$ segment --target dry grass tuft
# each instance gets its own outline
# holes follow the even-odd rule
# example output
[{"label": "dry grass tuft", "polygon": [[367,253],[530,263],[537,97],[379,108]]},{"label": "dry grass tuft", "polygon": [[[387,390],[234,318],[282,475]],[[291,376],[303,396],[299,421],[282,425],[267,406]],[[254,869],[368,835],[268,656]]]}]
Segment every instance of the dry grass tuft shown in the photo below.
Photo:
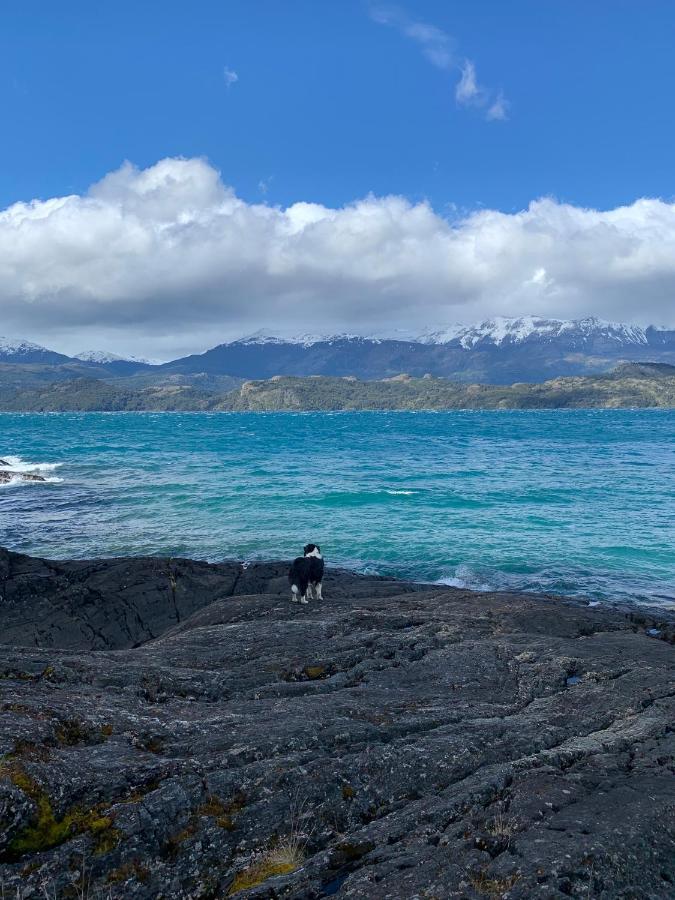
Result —
[{"label": "dry grass tuft", "polygon": [[519,879],[520,875],[516,874],[503,878],[489,878],[483,871],[480,874],[471,876],[470,881],[474,889],[477,892],[484,895],[494,897],[500,897],[511,889]]},{"label": "dry grass tuft", "polygon": [[491,823],[486,826],[487,833],[503,842],[506,848],[509,846],[512,838],[518,831],[518,824],[515,819],[505,817],[501,804],[497,813]]},{"label": "dry grass tuft", "polygon": [[262,854],[252,865],[237,874],[228,891],[228,896],[232,896],[240,891],[256,886],[273,877],[291,872],[301,867],[305,860],[305,853],[299,841],[294,837],[290,837]]}]

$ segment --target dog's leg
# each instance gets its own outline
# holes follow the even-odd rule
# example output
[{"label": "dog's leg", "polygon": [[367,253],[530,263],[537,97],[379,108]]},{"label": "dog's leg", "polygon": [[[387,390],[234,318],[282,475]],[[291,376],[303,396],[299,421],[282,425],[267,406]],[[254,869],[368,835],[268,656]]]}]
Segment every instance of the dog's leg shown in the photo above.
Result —
[{"label": "dog's leg", "polygon": [[291,587],[291,602],[298,602],[299,600],[298,593],[298,589],[297,585],[293,584]]},{"label": "dog's leg", "polygon": [[309,603],[308,602],[308,600],[306,594],[300,596],[300,603],[305,604]]},{"label": "dog's leg", "polygon": [[306,597],[308,601],[313,599],[313,589],[312,591],[313,586],[310,582],[307,587],[306,596]]},{"label": "dog's leg", "polygon": [[318,582],[315,586],[316,599],[318,600],[322,600],[322,583]]}]

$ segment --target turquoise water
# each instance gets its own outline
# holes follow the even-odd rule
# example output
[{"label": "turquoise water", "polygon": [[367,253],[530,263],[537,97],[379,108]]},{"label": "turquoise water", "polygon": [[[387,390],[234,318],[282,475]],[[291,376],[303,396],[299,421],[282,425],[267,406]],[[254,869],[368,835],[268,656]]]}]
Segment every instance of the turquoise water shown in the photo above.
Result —
[{"label": "turquoise water", "polygon": [[57,463],[41,470],[49,483],[0,487],[0,545],[24,552],[62,558],[138,554],[172,554],[208,559],[292,557],[308,540],[321,544],[328,561],[357,569],[485,589],[524,589],[604,599],[675,603],[675,411],[596,411],[254,414],[0,414],[0,457],[20,468]]}]

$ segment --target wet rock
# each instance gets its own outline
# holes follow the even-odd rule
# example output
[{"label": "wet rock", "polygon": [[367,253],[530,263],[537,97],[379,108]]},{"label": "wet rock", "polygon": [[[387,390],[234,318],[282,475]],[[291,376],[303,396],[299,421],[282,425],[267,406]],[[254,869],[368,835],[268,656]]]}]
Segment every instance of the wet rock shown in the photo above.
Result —
[{"label": "wet rock", "polygon": [[[44,482],[47,480],[43,477],[35,474],[12,471],[6,471],[0,470],[0,484],[6,484],[12,481]],[[0,465],[9,465],[1,461],[0,461]]]},{"label": "wet rock", "polygon": [[644,633],[651,627],[672,634],[672,621],[542,597],[486,594],[328,572],[322,601],[300,606],[287,601],[286,563],[213,565],[185,560],[147,559],[70,562],[43,561],[0,551],[0,879],[12,897],[19,887],[26,897],[77,895],[78,884],[111,898],[203,897],[294,898],[423,898],[540,897],[667,898],[675,885],[675,763],[673,646]]}]

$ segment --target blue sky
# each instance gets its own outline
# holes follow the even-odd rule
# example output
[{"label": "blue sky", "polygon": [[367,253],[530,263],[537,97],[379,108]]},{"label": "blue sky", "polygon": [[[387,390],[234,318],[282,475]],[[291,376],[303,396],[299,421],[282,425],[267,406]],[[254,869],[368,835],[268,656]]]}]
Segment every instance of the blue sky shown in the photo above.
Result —
[{"label": "blue sky", "polygon": [[[165,156],[206,156],[245,199],[260,199],[259,182],[268,184],[268,200],[286,205],[301,198],[337,206],[369,193],[400,193],[412,199],[429,198],[435,207],[484,205],[505,210],[520,209],[532,199],[547,194],[577,204],[606,208],[641,197],[673,195],[673,140],[672,93],[675,82],[675,3],[629,0],[465,0],[458,2],[423,0],[401,5],[409,17],[440,28],[454,39],[458,57],[474,60],[480,81],[503,90],[511,105],[508,122],[487,122],[476,112],[456,106],[454,75],[430,65],[416,42],[373,21],[363,0],[209,0],[146,2],[25,1],[4,5],[0,38],[0,90],[4,128],[0,149],[0,203],[80,191],[127,159],[144,168]],[[223,75],[225,66],[236,72],[239,80],[228,88]]]},{"label": "blue sky", "polygon": [[0,306],[5,333],[58,345],[70,351],[99,347],[162,357],[196,350],[255,329],[378,332],[394,327],[427,329],[496,315],[595,316],[675,326],[675,226],[672,95],[675,82],[675,5],[669,0],[456,0],[417,0],[399,5],[380,0],[157,0],[104,2],[23,0],[0,10],[0,92],[3,126],[0,155]]}]

